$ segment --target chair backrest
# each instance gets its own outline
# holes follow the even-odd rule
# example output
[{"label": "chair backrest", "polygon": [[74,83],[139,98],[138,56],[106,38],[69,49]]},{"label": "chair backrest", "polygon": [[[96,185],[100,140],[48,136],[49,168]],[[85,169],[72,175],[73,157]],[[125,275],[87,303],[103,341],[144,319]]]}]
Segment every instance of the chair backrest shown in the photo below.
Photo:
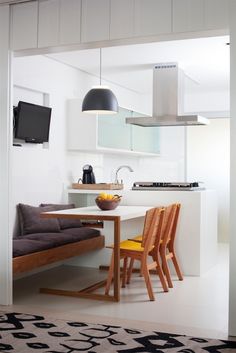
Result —
[{"label": "chair backrest", "polygon": [[164,246],[173,241],[174,240],[178,219],[180,207],[180,204],[175,203],[177,204],[173,204],[169,205],[166,209],[166,212],[164,218],[163,224],[162,243]]},{"label": "chair backrest", "polygon": [[175,238],[176,234],[176,232],[179,216],[181,205],[182,204],[178,203],[174,206],[176,206],[175,211],[174,219],[170,235],[169,243],[168,246],[173,247],[174,245]]},{"label": "chair backrest", "polygon": [[153,218],[156,211],[156,208],[154,207],[147,211],[146,212],[144,223],[144,225],[142,235],[142,247],[146,246],[145,245],[146,239],[148,235],[149,231],[152,221]]},{"label": "chair backrest", "polygon": [[146,214],[144,226],[144,230],[142,242],[142,246],[144,249],[144,254],[147,254],[146,255],[152,250],[158,236],[158,234],[160,238],[162,231],[162,229],[164,214],[165,209],[163,207],[159,207],[157,208],[153,208],[146,212]]}]

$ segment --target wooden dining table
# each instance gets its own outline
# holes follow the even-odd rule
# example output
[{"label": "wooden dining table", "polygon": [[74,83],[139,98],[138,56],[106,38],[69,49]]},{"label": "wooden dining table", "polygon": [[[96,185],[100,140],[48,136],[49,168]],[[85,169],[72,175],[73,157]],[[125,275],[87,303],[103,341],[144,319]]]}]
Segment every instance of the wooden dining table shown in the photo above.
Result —
[{"label": "wooden dining table", "polygon": [[96,289],[100,288],[106,284],[106,280],[95,283],[83,289],[77,290],[58,289],[46,288],[41,288],[40,291],[42,293],[59,295],[77,297],[101,300],[116,301],[116,302],[120,301],[120,249],[119,245],[120,241],[121,222],[137,218],[144,217],[147,210],[153,207],[143,206],[118,206],[115,210],[103,211],[96,206],[86,207],[76,208],[58,211],[45,212],[41,214],[41,217],[46,218],[58,218],[77,219],[108,222],[114,222],[114,288],[113,295],[109,295],[104,293],[93,293]]}]

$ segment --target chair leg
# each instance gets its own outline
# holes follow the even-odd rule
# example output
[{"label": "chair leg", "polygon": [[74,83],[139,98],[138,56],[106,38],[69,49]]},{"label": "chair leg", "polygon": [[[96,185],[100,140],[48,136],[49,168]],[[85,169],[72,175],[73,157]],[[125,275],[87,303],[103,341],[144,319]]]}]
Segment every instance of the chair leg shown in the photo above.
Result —
[{"label": "chair leg", "polygon": [[128,270],[126,283],[129,284],[130,284],[131,277],[134,263],[134,259],[131,258],[130,261],[129,269]]},{"label": "chair leg", "polygon": [[145,266],[147,265],[143,266],[142,271],[145,281],[149,297],[150,301],[154,301],[155,299],[155,298],[152,287],[149,271],[147,266]]},{"label": "chair leg", "polygon": [[164,292],[168,292],[169,291],[168,287],[166,283],[165,277],[163,272],[162,267],[159,261],[158,257],[154,256],[153,255],[153,260],[155,261],[157,265],[156,270],[158,275],[160,279],[161,285],[162,283],[162,287],[164,291]]},{"label": "chair leg", "polygon": [[110,290],[111,284],[113,279],[114,267],[114,251],[112,251],[112,253],[110,265],[108,273],[107,281],[105,289],[105,294],[108,295]]},{"label": "chair leg", "polygon": [[174,251],[172,251],[173,257],[172,256],[172,261],[176,271],[178,277],[181,282],[183,280],[183,276],[180,269],[177,259],[177,258]]},{"label": "chair leg", "polygon": [[160,252],[162,263],[162,268],[167,280],[168,286],[169,288],[173,288],[173,284],[172,282],[170,273],[166,257],[166,249],[161,249]]},{"label": "chair leg", "polygon": [[127,273],[127,269],[128,257],[124,257],[123,267],[122,278],[122,288],[125,288]]}]

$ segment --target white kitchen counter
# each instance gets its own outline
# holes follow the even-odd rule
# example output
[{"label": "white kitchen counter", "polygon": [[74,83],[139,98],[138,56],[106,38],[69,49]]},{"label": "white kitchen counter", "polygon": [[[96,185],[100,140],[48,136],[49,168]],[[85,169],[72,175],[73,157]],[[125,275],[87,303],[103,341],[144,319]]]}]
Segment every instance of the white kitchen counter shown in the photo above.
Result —
[{"label": "white kitchen counter", "polygon": [[[122,190],[82,190],[68,189],[68,195],[69,201],[74,201],[78,198],[77,207],[81,196],[84,203],[85,201],[84,197],[87,195],[89,202],[93,202],[93,197],[102,192],[122,195],[122,205],[151,206],[165,206],[176,202],[181,203],[181,208],[179,221],[176,238],[176,251],[178,255],[180,264],[184,274],[198,276],[205,273],[216,263],[217,251],[217,200],[215,190],[187,191],[156,191]],[[123,239],[141,231],[143,219],[138,219],[129,223],[124,221],[123,228]],[[106,252],[107,249],[103,249],[104,254],[94,255],[87,260],[83,258],[79,260],[81,266],[90,263],[90,266],[97,266],[99,261],[104,261],[98,264],[109,263],[110,252]],[[102,232],[107,236],[108,244],[110,241],[109,233],[113,231],[106,226]]]}]

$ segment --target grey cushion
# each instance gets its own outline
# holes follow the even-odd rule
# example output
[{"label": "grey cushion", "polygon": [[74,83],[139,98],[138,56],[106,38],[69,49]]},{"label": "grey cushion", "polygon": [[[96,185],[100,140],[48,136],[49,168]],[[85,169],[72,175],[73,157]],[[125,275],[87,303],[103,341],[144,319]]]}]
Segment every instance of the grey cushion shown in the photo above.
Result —
[{"label": "grey cushion", "polygon": [[66,234],[74,237],[75,241],[88,239],[100,236],[100,232],[99,230],[85,227],[82,227],[78,228],[71,228],[65,229],[64,228],[63,233],[67,233]]},{"label": "grey cushion", "polygon": [[20,238],[34,240],[38,240],[42,242],[50,242],[54,247],[62,245],[73,242],[75,242],[96,237],[100,235],[100,231],[89,228],[84,227],[80,227],[78,228],[74,228],[66,229],[62,232],[56,233],[38,233],[26,235]]},{"label": "grey cushion", "polygon": [[96,237],[100,235],[100,231],[94,229],[83,227],[73,228],[67,229],[63,232],[53,233],[39,233],[24,235],[17,238],[13,240],[13,256],[15,257],[24,255],[53,248],[67,244],[77,242],[84,240],[89,239]]},{"label": "grey cushion", "polygon": [[18,207],[20,224],[21,228],[21,235],[36,233],[37,233],[59,232],[60,228],[58,220],[56,218],[50,219],[40,217],[40,214],[43,212],[51,211],[55,210],[50,206],[46,207],[36,207],[28,205],[23,204],[19,204]]},{"label": "grey cushion", "polygon": [[68,234],[60,233],[38,233],[26,235],[20,238],[31,240],[39,241],[45,243],[45,244],[49,243],[50,245],[50,247],[56,247],[67,244],[68,243],[74,242],[74,238]]},{"label": "grey cushion", "polygon": [[19,238],[21,239],[14,239],[13,242],[13,257],[15,257],[22,256],[27,254],[45,250],[53,247],[53,244],[48,243],[44,242],[27,239],[22,239],[22,237]]},{"label": "grey cushion", "polygon": [[[61,229],[74,228],[82,227],[81,221],[78,219],[67,219],[59,218],[58,220]],[[40,207],[49,207],[47,206],[53,207],[54,210],[62,210],[75,208],[75,205],[73,204],[46,204],[42,203],[41,205],[40,203]]]}]

